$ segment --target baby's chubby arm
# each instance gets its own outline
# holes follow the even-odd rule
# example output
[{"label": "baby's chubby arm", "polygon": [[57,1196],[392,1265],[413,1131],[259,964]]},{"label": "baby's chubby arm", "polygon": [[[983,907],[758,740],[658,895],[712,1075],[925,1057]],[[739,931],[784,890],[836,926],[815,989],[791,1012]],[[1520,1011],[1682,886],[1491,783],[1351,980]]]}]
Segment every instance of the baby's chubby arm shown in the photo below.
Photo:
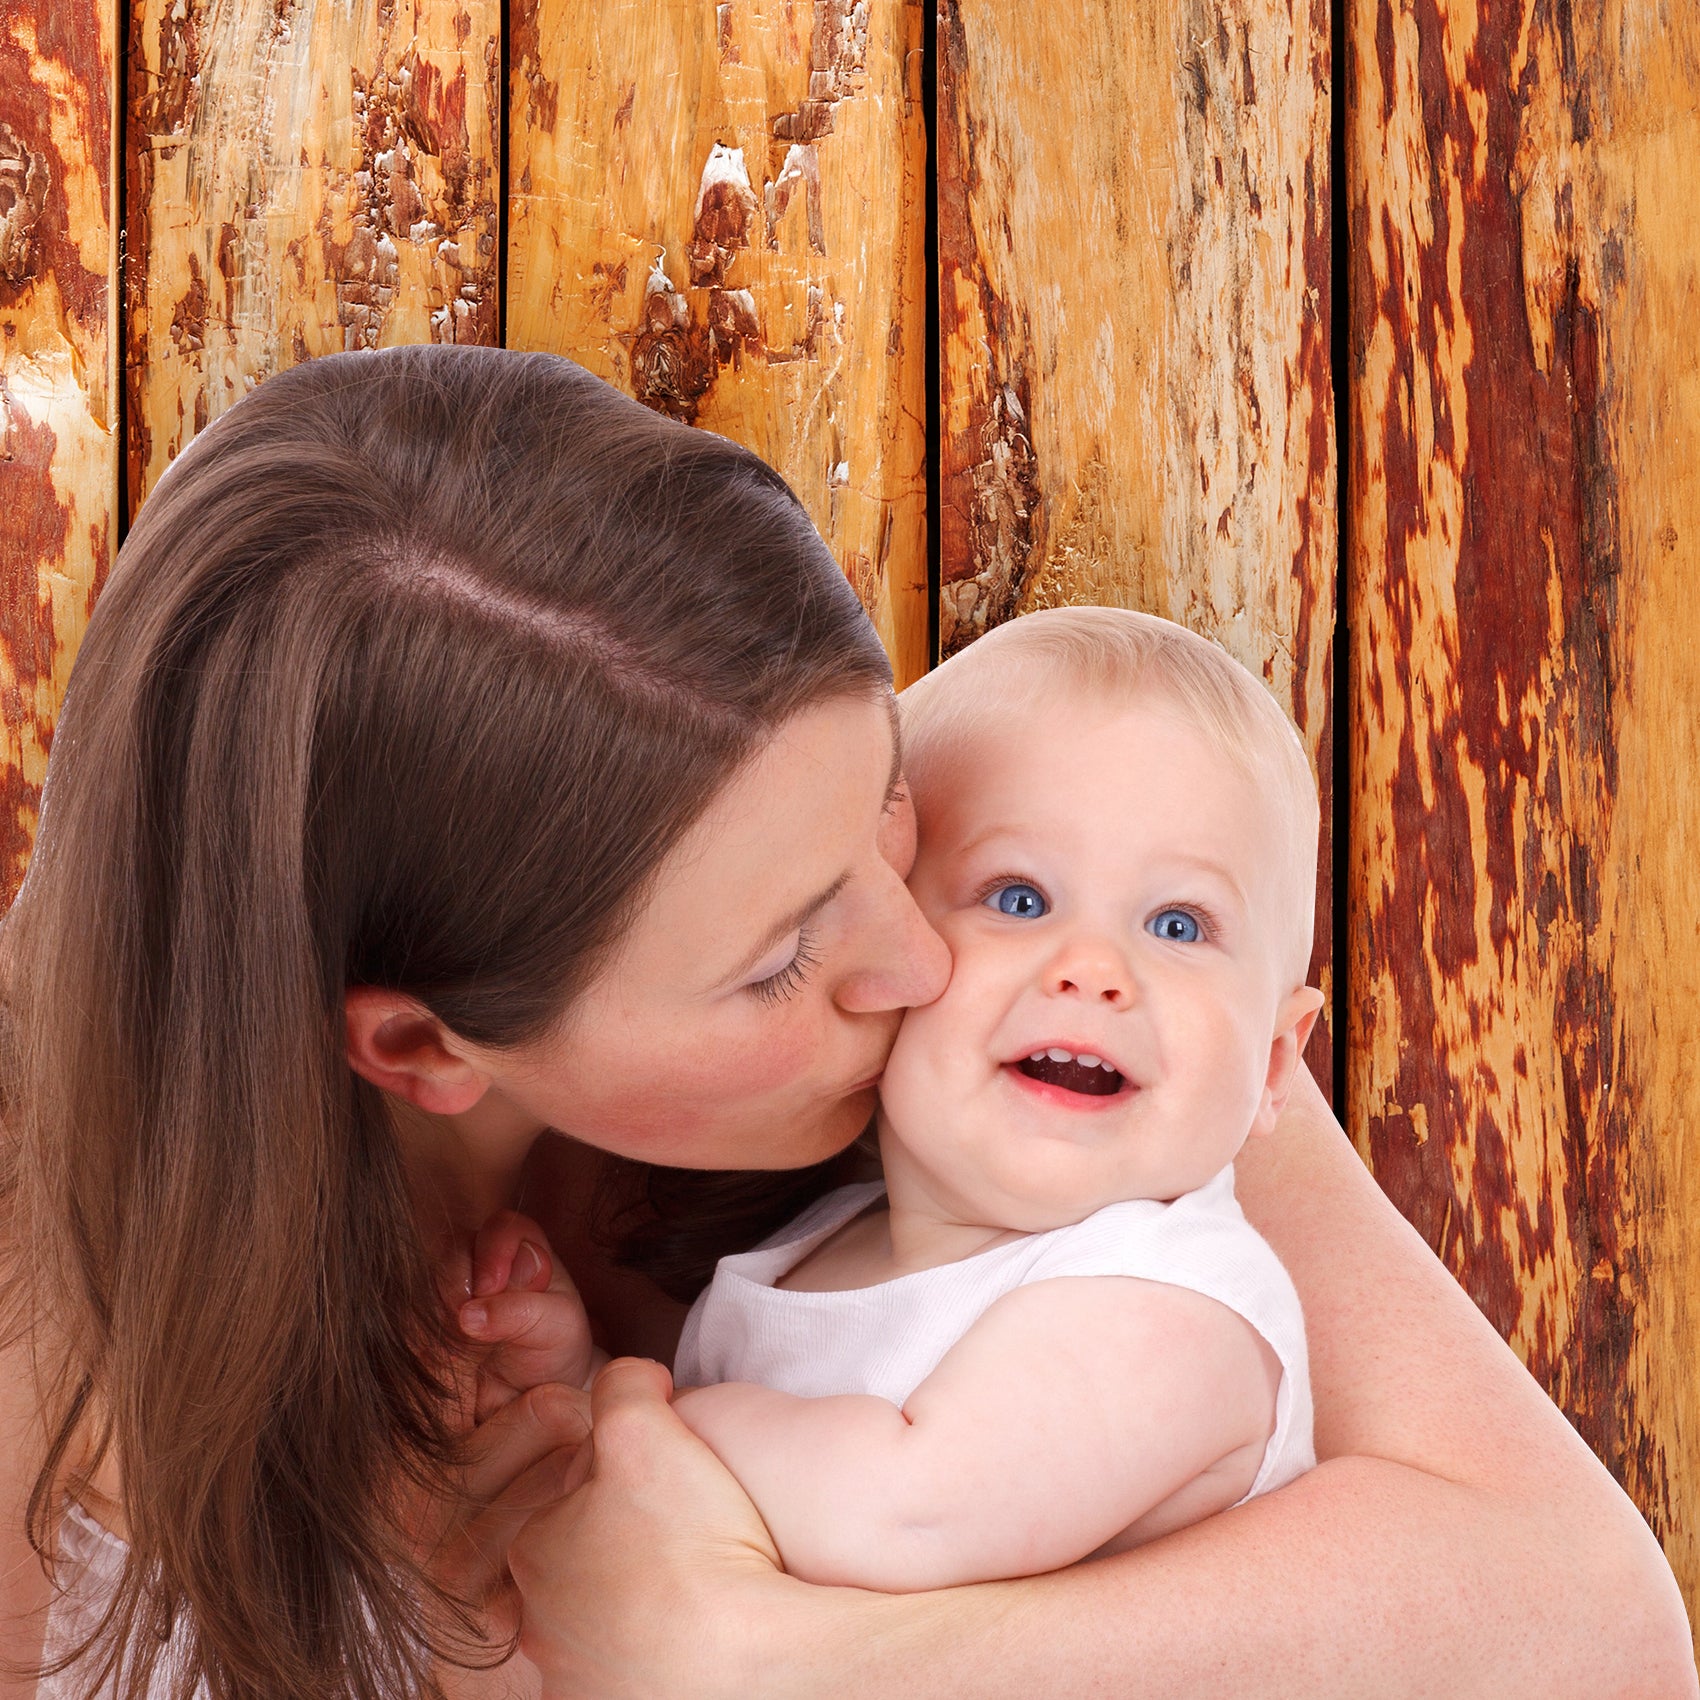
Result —
[{"label": "baby's chubby arm", "polygon": [[1223,1494],[1183,1522],[1243,1495],[1273,1425],[1277,1373],[1262,1338],[1235,1312],[1191,1290],[1120,1276],[1055,1278],[1020,1288],[996,1302],[954,1346],[902,1409],[871,1395],[801,1398],[739,1383],[683,1391],[674,1409],[732,1471],[763,1515],[788,1572],[809,1581],[903,1592],[1050,1570],[1086,1556],[1214,1467],[1224,1465]]}]

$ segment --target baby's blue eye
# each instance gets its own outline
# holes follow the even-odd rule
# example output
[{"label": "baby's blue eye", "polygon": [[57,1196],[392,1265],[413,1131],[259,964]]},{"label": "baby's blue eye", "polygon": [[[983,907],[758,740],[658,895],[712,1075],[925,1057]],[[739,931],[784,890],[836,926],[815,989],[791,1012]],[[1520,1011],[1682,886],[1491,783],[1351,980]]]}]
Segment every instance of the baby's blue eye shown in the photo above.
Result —
[{"label": "baby's blue eye", "polygon": [[1197,942],[1201,935],[1199,923],[1196,917],[1186,909],[1170,908],[1158,913],[1148,924],[1148,929],[1156,936],[1167,941],[1187,943]]},{"label": "baby's blue eye", "polygon": [[996,908],[1000,913],[1020,918],[1036,918],[1048,913],[1048,905],[1042,894],[1033,886],[1025,883],[1012,883],[998,887],[983,900],[986,906]]}]

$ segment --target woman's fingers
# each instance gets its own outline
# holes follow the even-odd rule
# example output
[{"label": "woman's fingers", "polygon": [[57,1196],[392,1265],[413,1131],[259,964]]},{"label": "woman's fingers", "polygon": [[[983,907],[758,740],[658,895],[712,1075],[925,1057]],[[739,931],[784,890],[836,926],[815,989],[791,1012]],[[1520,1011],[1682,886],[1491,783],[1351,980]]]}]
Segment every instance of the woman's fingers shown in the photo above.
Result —
[{"label": "woman's fingers", "polygon": [[631,1497],[633,1510],[674,1524],[682,1516],[691,1519],[696,1531],[710,1534],[715,1541],[748,1548],[751,1554],[777,1568],[778,1552],[747,1495],[711,1450],[686,1427],[669,1403],[673,1387],[670,1374],[661,1364],[641,1359],[619,1359],[605,1366],[592,1387],[592,1479]]},{"label": "woman's fingers", "polygon": [[661,1365],[630,1359],[613,1362],[599,1374],[591,1395],[594,1420],[589,1473],[582,1487],[554,1507],[536,1514],[513,1536],[508,1566],[524,1598],[522,1647],[544,1672],[546,1695],[644,1694],[650,1700],[707,1700],[712,1694],[748,1694],[745,1641],[756,1634],[755,1616],[778,1577],[776,1551],[757,1512],[719,1460],[679,1419],[667,1403],[672,1381]]},{"label": "woman's fingers", "polygon": [[474,1430],[467,1442],[467,1459],[462,1474],[463,1498],[474,1507],[486,1507],[543,1457],[561,1448],[578,1449],[590,1434],[590,1400],[578,1389],[558,1384],[546,1384],[531,1389],[512,1400]]},{"label": "woman's fingers", "polygon": [[461,1528],[457,1594],[463,1599],[500,1618],[491,1627],[501,1638],[511,1635],[517,1623],[517,1599],[503,1599],[513,1593],[507,1561],[511,1542],[529,1518],[566,1497],[580,1485],[589,1469],[588,1447],[560,1448],[539,1460],[512,1482],[500,1496]]},{"label": "woman's fingers", "polygon": [[488,1610],[496,1606],[509,1584],[506,1567],[508,1542],[527,1517],[572,1490],[589,1466],[589,1399],[581,1391],[563,1386],[544,1386],[523,1394],[475,1429],[469,1437],[457,1495],[444,1509],[427,1568],[434,1580],[458,1598]]}]

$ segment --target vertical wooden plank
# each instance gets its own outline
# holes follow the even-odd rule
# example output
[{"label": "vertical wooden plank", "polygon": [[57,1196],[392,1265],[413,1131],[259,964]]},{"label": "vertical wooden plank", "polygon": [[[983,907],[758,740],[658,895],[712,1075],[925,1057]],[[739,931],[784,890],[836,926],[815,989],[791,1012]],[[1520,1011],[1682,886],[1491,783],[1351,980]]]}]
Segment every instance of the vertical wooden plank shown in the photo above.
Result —
[{"label": "vertical wooden plank", "polygon": [[1436,0],[1352,0],[1350,187],[1353,242],[1353,808],[1350,1102],[1378,1176],[1627,1487],[1662,1536],[1692,1605],[1700,1601],[1700,1387],[1691,1371],[1700,1292],[1694,1075],[1700,1062],[1700,932],[1690,895],[1700,842],[1700,669],[1692,586],[1700,561],[1700,362],[1692,329],[1700,302],[1700,203],[1680,187],[1700,151],[1700,18],[1691,7],[1624,1],[1447,6]]},{"label": "vertical wooden plank", "polygon": [[[942,560],[941,643],[947,654],[1017,612],[1076,601],[1148,608],[1213,636],[1267,681],[1302,729],[1323,788],[1324,823],[1315,972],[1331,994],[1332,635],[1335,605],[1335,472],[1329,344],[1329,21],[1325,0],[1187,0],[1173,8],[1011,8],[990,0],[941,0],[939,69]],[[1323,1022],[1308,1055],[1321,1080],[1331,1076],[1331,1040]]]},{"label": "vertical wooden plank", "polygon": [[500,70],[500,0],[399,0],[382,6],[345,0],[134,0],[128,52],[127,309],[128,472],[131,501],[138,502],[189,436],[272,371],[319,353],[427,341],[494,342],[497,327]]},{"label": "vertical wooden plank", "polygon": [[924,178],[920,0],[719,0],[614,0],[589,8],[569,0],[514,0],[513,10],[508,343],[567,354],[655,408],[745,442],[788,478],[870,610],[904,684],[929,665],[926,569]]},{"label": "vertical wooden plank", "polygon": [[113,212],[116,21],[114,0],[52,0],[51,5],[0,10],[0,516],[0,861],[0,909],[10,902],[24,873],[57,705],[95,594],[111,561],[118,484],[115,364],[116,255]]}]

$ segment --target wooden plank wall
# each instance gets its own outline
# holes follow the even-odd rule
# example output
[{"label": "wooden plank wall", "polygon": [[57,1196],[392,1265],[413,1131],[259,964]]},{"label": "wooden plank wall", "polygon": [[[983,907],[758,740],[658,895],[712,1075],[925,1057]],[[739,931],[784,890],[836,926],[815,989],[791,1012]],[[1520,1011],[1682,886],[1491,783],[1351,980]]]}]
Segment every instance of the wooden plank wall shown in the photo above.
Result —
[{"label": "wooden plank wall", "polygon": [[[1330,182],[1327,0],[1184,0],[1172,8],[1025,8],[940,0],[930,63],[921,0],[395,0],[133,0],[121,57],[115,0],[37,0],[0,13],[0,899],[22,875],[57,698],[117,534],[120,416],[132,508],[190,434],[272,369],[330,349],[454,337],[560,350],[656,406],[748,441],[790,477],[879,624],[904,680],[929,664],[929,613],[948,652],[1017,610],[1077,599],[1149,606],[1212,633],[1266,678],[1304,730],[1350,873],[1341,901],[1324,877],[1316,970],[1345,1026],[1344,1112],[1377,1174],[1659,1528],[1691,1604],[1700,1603],[1700,1389],[1688,1371],[1700,1306],[1693,1079],[1700,1032],[1700,928],[1683,899],[1699,845],[1700,655],[1684,590],[1700,560],[1699,200],[1679,189],[1700,149],[1700,19],[1679,5],[1344,0],[1347,179]],[[1329,336],[1343,323],[1349,348],[1348,559],[1339,563]],[[937,464],[927,465],[929,289],[938,305]],[[1349,232],[1350,301],[1330,289],[1330,242]],[[121,302],[112,197],[123,180],[128,257]],[[924,266],[929,179],[937,192],[937,273]],[[929,475],[940,601],[926,605]],[[1343,630],[1348,689],[1333,700]]]},{"label": "wooden plank wall", "polygon": [[56,710],[92,603],[115,552],[117,511],[116,228],[113,210],[116,62],[115,0],[58,0],[34,11],[0,9],[0,709],[0,904],[9,901],[25,871]]},{"label": "wooden plank wall", "polygon": [[513,0],[508,343],[567,354],[659,410],[743,440],[788,477],[861,596],[907,684],[928,666],[925,443],[925,147],[920,0],[820,0],[804,6],[761,0],[613,0],[589,9],[577,0]]},{"label": "wooden plank wall", "polygon": [[322,0],[134,0],[127,47],[126,324],[128,491],[135,506],[188,438],[270,372],[318,353],[428,341],[495,342],[500,268],[497,253],[501,97],[499,0],[403,0],[383,7]]},{"label": "wooden plank wall", "polygon": [[1700,362],[1691,328],[1700,310],[1700,201],[1679,187],[1700,152],[1700,18],[1690,6],[1444,5],[1435,0],[1353,0],[1349,91],[1352,298],[1351,819],[1348,1106],[1377,1176],[1613,1469],[1663,1537],[1692,1605],[1700,1591],[1700,1388],[1692,1369],[1700,1296],[1695,1084],[1700,1056],[1700,928],[1690,896],[1700,845],[1700,673],[1692,585],[1700,563]]}]

